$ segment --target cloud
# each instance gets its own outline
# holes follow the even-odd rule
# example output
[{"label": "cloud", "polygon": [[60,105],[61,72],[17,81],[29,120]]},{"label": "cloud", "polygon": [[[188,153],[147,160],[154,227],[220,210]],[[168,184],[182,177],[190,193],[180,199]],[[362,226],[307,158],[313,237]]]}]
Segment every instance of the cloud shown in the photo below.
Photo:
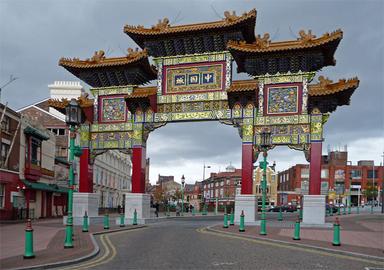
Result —
[{"label": "cloud", "polygon": [[[383,141],[384,119],[384,76],[383,60],[384,56],[384,28],[384,1],[304,1],[300,0],[250,1],[116,1],[89,1],[81,0],[55,1],[41,0],[29,1],[1,0],[0,5],[0,85],[6,82],[11,74],[20,78],[2,90],[2,102],[8,101],[11,107],[16,109],[45,98],[49,95],[47,85],[57,80],[78,80],[73,75],[57,65],[59,59],[64,56],[69,57],[89,58],[96,50],[103,49],[108,56],[122,56],[127,48],[138,46],[122,31],[125,24],[150,26],[156,24],[158,19],[168,17],[173,24],[185,24],[218,20],[225,10],[236,10],[237,15],[256,7],[257,13],[256,34],[269,32],[273,41],[295,39],[300,29],[311,29],[317,36],[341,28],[344,32],[344,37],[335,55],[337,62],[336,67],[326,67],[317,74],[323,74],[334,80],[358,76],[361,82],[351,99],[351,105],[340,107],[331,116],[324,130],[325,143],[323,147],[348,144],[351,160],[357,160],[361,155],[370,160],[380,156],[382,149],[377,145]],[[239,168],[241,163],[241,142],[236,129],[214,122],[198,123],[179,123],[163,127],[150,134],[148,145],[148,154],[151,158],[151,179],[156,177],[159,172],[176,175],[187,174],[193,179],[202,178],[202,162],[213,164],[215,170],[223,170],[230,161]],[[284,147],[271,150],[270,159],[276,160],[279,170],[294,164],[306,162],[302,153]],[[248,77],[244,74],[234,74],[234,79]],[[370,142],[365,144],[363,138],[370,138]]]}]

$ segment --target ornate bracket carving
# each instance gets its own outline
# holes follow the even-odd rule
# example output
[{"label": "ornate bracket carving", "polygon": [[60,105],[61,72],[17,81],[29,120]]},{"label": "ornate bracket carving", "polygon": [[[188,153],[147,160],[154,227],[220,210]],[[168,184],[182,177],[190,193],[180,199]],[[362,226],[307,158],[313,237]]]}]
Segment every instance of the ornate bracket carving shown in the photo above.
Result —
[{"label": "ornate bracket carving", "polygon": [[288,145],[289,148],[292,149],[300,151],[303,151],[306,159],[309,163],[310,161],[310,144],[299,144],[295,145]]},{"label": "ornate bracket carving", "polygon": [[92,150],[90,151],[89,160],[89,164],[92,165],[94,164],[96,156],[103,154],[109,150],[104,150],[104,149],[102,150]]},{"label": "ornate bracket carving", "polygon": [[128,155],[131,155],[132,153],[132,149],[119,149],[118,151],[121,153]]},{"label": "ornate bracket carving", "polygon": [[231,119],[229,120],[219,120],[219,122],[226,125],[230,125],[238,129],[239,135],[242,140],[242,126],[243,122],[242,119]]},{"label": "ornate bracket carving", "polygon": [[166,122],[158,122],[156,123],[144,123],[143,140],[144,141],[146,141],[148,139],[149,133],[160,127],[164,126],[168,123]]}]

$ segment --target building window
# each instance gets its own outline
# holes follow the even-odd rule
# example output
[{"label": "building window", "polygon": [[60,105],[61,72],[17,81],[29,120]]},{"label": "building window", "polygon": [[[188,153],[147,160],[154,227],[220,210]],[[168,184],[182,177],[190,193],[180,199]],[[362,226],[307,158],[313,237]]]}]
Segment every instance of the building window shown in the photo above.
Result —
[{"label": "building window", "polygon": [[6,159],[9,151],[10,147],[8,144],[2,143],[1,144],[1,149],[0,164],[2,168],[5,164]]},{"label": "building window", "polygon": [[361,170],[351,170],[351,176],[352,178],[356,178],[360,179],[362,174]]},{"label": "building window", "polygon": [[327,179],[328,177],[329,179],[329,170],[327,169],[322,169],[321,172],[321,178]]},{"label": "building window", "polygon": [[370,179],[374,178],[377,178],[378,176],[378,171],[376,170],[368,170],[367,173],[367,178],[372,178]]},{"label": "building window", "polygon": [[0,184],[0,208],[4,208],[5,204],[5,186],[4,184]]},{"label": "building window", "polygon": [[40,166],[41,159],[40,161],[41,155],[41,141],[37,139],[32,137],[31,140],[31,154],[30,158],[31,164],[33,164],[39,166]]},{"label": "building window", "polygon": [[10,129],[10,117],[6,116],[4,116],[4,118],[1,124],[1,131],[9,133]]},{"label": "building window", "polygon": [[302,168],[301,171],[301,178],[309,178],[309,169],[307,168]]}]

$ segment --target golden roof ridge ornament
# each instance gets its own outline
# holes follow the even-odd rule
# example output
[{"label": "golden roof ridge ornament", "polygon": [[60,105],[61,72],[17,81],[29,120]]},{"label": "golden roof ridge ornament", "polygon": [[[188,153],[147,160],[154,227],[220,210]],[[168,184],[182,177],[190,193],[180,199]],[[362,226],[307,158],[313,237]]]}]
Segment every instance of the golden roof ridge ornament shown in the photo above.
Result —
[{"label": "golden roof ridge ornament", "polygon": [[316,36],[312,34],[312,30],[308,30],[308,33],[305,32],[305,30],[300,30],[299,32],[299,36],[301,36],[297,39],[300,41],[304,44],[306,44],[312,42],[316,37]]},{"label": "golden roof ridge ornament", "polygon": [[98,63],[104,60],[105,58],[105,52],[102,50],[98,50],[100,51],[95,51],[93,57],[92,55],[91,59],[88,58],[84,61],[90,62],[94,62]]},{"label": "golden roof ridge ornament", "polygon": [[328,78],[321,75],[321,76],[318,77],[319,85],[319,86],[323,88],[327,88],[329,85],[333,83],[333,81]]},{"label": "golden roof ridge ornament", "polygon": [[241,16],[237,16],[235,11],[232,11],[232,15],[230,11],[225,11],[224,14],[224,20],[229,23],[232,22],[233,22],[239,19],[240,17]]},{"label": "golden roof ridge ornament", "polygon": [[161,20],[160,18],[158,22],[156,25],[155,25],[151,27],[151,29],[159,31],[163,31],[170,27],[169,19],[165,17],[165,18]]},{"label": "golden roof ridge ornament", "polygon": [[258,47],[261,48],[268,48],[271,42],[269,33],[264,33],[263,37],[260,36],[262,35],[258,35],[257,34],[256,39],[253,43],[254,44]]}]

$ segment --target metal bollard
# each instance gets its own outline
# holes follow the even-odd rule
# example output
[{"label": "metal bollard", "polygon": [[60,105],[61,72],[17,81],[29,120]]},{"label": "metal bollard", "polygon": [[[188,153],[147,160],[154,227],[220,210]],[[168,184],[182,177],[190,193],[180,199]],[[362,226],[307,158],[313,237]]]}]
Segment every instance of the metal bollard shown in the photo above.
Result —
[{"label": "metal bollard", "polygon": [[243,209],[240,216],[240,219],[239,232],[245,232],[244,219],[244,214]]},{"label": "metal bollard", "polygon": [[281,207],[279,208],[278,221],[283,221],[283,218],[282,211]]},{"label": "metal bollard", "polygon": [[332,245],[335,246],[339,246],[341,245],[340,240],[340,224],[338,219],[336,216],[335,222],[333,226],[333,240]]},{"label": "metal bollard", "polygon": [[25,231],[25,248],[24,259],[30,259],[35,257],[33,250],[33,229],[31,223],[31,219],[28,219]]},{"label": "metal bollard", "polygon": [[234,226],[234,212],[233,208],[231,208],[230,219],[230,225],[229,223],[230,226]]},{"label": "metal bollard", "polygon": [[109,229],[109,216],[110,215],[106,214],[104,216],[104,229]]},{"label": "metal bollard", "polygon": [[82,232],[88,232],[89,228],[88,221],[87,211],[85,211],[85,213],[83,217],[83,221]]},{"label": "metal bollard", "polygon": [[343,210],[343,215],[346,215],[346,207],[344,205]]},{"label": "metal bollard", "polygon": [[224,221],[223,228],[228,228],[228,214],[226,213],[224,213]]},{"label": "metal bollard", "polygon": [[300,240],[300,219],[299,216],[296,222],[295,221],[295,226],[293,240]]},{"label": "metal bollard", "polygon": [[120,213],[120,227],[125,227],[125,217],[124,213]]},{"label": "metal bollard", "polygon": [[138,224],[137,221],[137,212],[135,208],[134,212],[133,221],[132,225],[137,225]]}]

